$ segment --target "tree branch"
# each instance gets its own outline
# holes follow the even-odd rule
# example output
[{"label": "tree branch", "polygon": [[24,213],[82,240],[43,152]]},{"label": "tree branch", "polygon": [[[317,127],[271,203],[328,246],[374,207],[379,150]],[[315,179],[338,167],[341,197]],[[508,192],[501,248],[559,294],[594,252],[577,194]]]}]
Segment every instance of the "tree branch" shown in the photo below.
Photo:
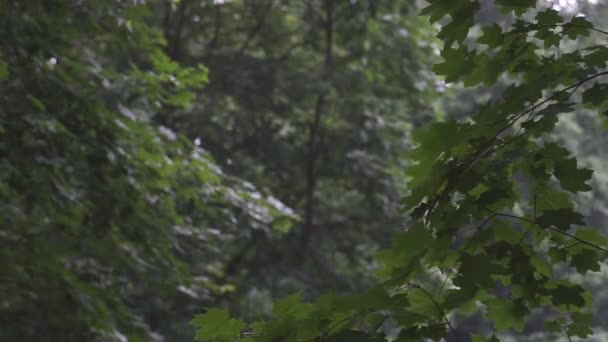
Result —
[{"label": "tree branch", "polygon": [[248,34],[246,39],[242,45],[239,50],[239,54],[243,54],[255,36],[257,36],[264,26],[267,18],[274,4],[274,0],[269,0],[263,13],[261,16],[258,16],[259,19],[254,27]]},{"label": "tree branch", "polygon": [[[455,171],[459,174],[455,178],[457,182],[448,185],[443,192],[433,199],[430,200],[427,206],[430,212],[438,201],[449,193],[462,177],[461,176],[466,173],[474,167],[478,161],[497,151],[513,142],[520,136],[516,137],[505,144],[495,147],[499,136],[510,128],[519,119],[549,102],[570,91],[570,95],[584,84],[596,78],[603,76],[608,75],[608,71],[604,71],[587,77],[567,87],[556,92],[547,98],[532,105],[522,112],[518,114],[512,119],[492,137],[488,139],[474,152],[465,160],[460,162],[457,167],[461,169]],[[524,131],[521,136],[525,135]]]},{"label": "tree branch", "polygon": [[[304,223],[303,234],[301,242],[302,247],[306,247],[314,228],[314,194],[316,186],[316,164],[318,157],[318,137],[321,124],[321,120],[328,90],[322,89],[316,101],[313,117],[313,121],[309,128],[308,147],[307,145],[308,153],[306,163],[306,176],[305,205]],[[331,72],[333,59],[332,55],[333,51],[333,37],[334,23],[333,18],[334,4],[334,0],[325,0],[325,10],[326,14],[325,23],[325,51],[324,78],[328,79]]]},{"label": "tree branch", "polygon": [[214,22],[214,29],[212,38],[207,44],[207,48],[211,49],[217,47],[219,39],[219,36],[222,24],[222,15],[221,11],[222,5],[218,4],[214,5],[215,9]]}]

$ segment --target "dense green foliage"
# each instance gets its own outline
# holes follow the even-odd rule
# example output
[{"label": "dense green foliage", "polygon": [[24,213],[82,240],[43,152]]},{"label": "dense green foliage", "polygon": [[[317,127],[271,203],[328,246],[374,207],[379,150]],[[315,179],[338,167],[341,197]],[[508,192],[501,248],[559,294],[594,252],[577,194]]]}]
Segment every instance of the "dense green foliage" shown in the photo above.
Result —
[{"label": "dense green foliage", "polygon": [[257,318],[268,314],[271,298],[306,286],[309,297],[330,289],[343,292],[364,288],[372,282],[373,255],[404,222],[397,203],[404,192],[402,171],[413,125],[430,120],[432,92],[422,85],[435,81],[423,65],[432,56],[432,45],[417,46],[432,37],[432,28],[416,15],[414,6],[385,1],[340,4],[328,9],[321,3],[262,1],[93,1],[0,2],[2,21],[0,144],[1,156],[1,249],[0,286],[5,297],[0,310],[0,339],[62,341],[144,339],[192,340],[193,332],[187,324],[202,306],[227,304],[244,315]]},{"label": "dense green foliage", "polygon": [[[146,335],[145,315],[162,310],[150,297],[172,303],[179,288],[198,287],[204,293],[220,291],[222,285],[209,278],[217,264],[200,265],[200,260],[210,259],[220,263],[226,257],[221,249],[224,241],[246,235],[242,228],[274,230],[272,223],[282,221],[281,230],[287,228],[294,215],[275,200],[269,202],[249,185],[222,173],[207,154],[165,127],[153,124],[156,117],[171,108],[186,106],[195,95],[192,90],[207,82],[207,70],[203,67],[180,67],[163,53],[165,42],[161,32],[143,23],[151,14],[150,7],[117,7],[115,1],[97,1],[77,4],[69,2],[10,2],[2,1],[3,74],[1,84],[0,149],[2,157],[0,171],[1,244],[0,288],[2,295],[0,340],[83,341],[120,331],[133,340]],[[215,248],[201,249],[201,240]]]},{"label": "dense green foliage", "polygon": [[463,81],[465,85],[494,84],[502,77],[511,81],[498,100],[487,102],[470,120],[435,123],[414,137],[419,146],[409,154],[416,163],[407,169],[409,194],[401,201],[411,217],[406,229],[395,236],[392,248],[379,254],[381,283],[369,291],[349,296],[324,295],[313,303],[303,303],[296,294],[275,303],[274,319],[249,324],[230,319],[225,311],[212,309],[194,319],[193,324],[202,326],[197,335],[198,340],[232,340],[240,335],[244,340],[267,341],[283,340],[304,341],[366,341],[391,339],[401,341],[447,337],[461,339],[450,319],[452,313],[472,314],[481,304],[485,316],[492,324],[490,331],[479,331],[474,340],[497,340],[496,334],[509,329],[521,331],[532,309],[543,307],[552,314],[544,324],[546,331],[585,338],[590,335],[592,296],[581,284],[570,279],[564,271],[582,274],[600,270],[600,262],[606,258],[608,240],[595,228],[585,227],[583,216],[575,209],[571,194],[588,191],[592,170],[579,167],[569,151],[546,137],[554,130],[560,113],[572,113],[583,106],[604,114],[607,109],[605,76],[608,48],[602,44],[562,52],[562,42],[586,39],[594,30],[606,35],[581,16],[565,20],[554,9],[536,8],[536,1],[495,1],[500,9],[515,16],[512,24],[504,27],[492,22],[477,29],[478,35],[469,34],[480,6],[478,1],[439,1],[433,1],[421,12],[435,22],[449,14],[451,21],[443,26],[438,36],[444,41],[443,60],[433,68],[449,82]]},{"label": "dense green foliage", "polygon": [[590,0],[568,10],[558,6],[575,1],[486,0],[414,1],[374,0],[76,0],[20,1],[0,0],[0,294],[0,340],[15,341],[386,341],[438,340],[463,341],[588,338],[605,332],[608,310],[606,257],[608,210],[608,168],[603,147],[606,112],[608,36],[602,21],[608,6]]},{"label": "dense green foliage", "polygon": [[[416,122],[429,121],[433,112],[428,104],[434,92],[431,88],[413,86],[417,82],[434,82],[422,63],[432,57],[431,47],[418,47],[416,42],[431,39],[430,25],[417,16],[413,5],[387,0],[373,3],[339,1],[329,8],[325,2],[230,1],[211,9],[187,1],[181,2],[172,13],[173,23],[194,16],[198,21],[184,24],[174,41],[180,52],[174,54],[187,65],[201,60],[210,69],[210,81],[196,106],[171,114],[169,124],[176,130],[185,132],[194,142],[197,138],[218,160],[224,170],[248,180],[278,198],[300,215],[301,223],[279,243],[261,234],[250,241],[239,242],[240,250],[227,268],[227,279],[252,286],[238,287],[232,298],[237,298],[256,287],[262,294],[272,287],[272,295],[290,293],[301,288],[308,288],[307,295],[317,295],[323,290],[352,291],[372,282],[373,255],[404,222],[397,202],[404,193],[402,170],[407,164],[403,153],[412,145],[408,138]],[[246,300],[250,315],[268,314]]]}]

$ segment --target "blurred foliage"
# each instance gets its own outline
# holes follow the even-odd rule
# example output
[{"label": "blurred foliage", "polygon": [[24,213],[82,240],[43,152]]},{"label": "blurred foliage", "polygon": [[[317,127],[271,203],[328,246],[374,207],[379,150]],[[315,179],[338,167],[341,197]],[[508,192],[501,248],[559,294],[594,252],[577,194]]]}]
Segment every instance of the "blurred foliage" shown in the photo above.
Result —
[{"label": "blurred foliage", "polygon": [[[1,339],[62,341],[103,340],[191,340],[194,331],[186,325],[201,306],[228,304],[251,318],[271,314],[271,297],[305,287],[307,297],[329,289],[352,291],[372,282],[373,253],[389,242],[390,235],[404,222],[396,201],[404,192],[403,170],[410,129],[432,118],[435,79],[424,64],[433,56],[432,36],[433,28],[415,14],[415,7],[387,1],[342,3],[332,9],[331,72],[320,66],[328,56],[323,4],[279,1],[94,1],[0,2],[2,50],[0,57],[1,143],[2,261],[0,286],[5,297],[0,310]],[[304,235],[305,207],[314,204],[315,210],[307,213],[314,231]],[[304,175],[312,151],[318,151],[310,179]],[[310,137],[315,115],[319,118],[316,136]],[[324,108],[315,109],[323,96]]]},{"label": "blurred foliage", "polygon": [[468,0],[446,1],[338,0],[74,0],[20,1],[0,0],[0,267],[0,341],[183,341],[200,340],[321,340],[354,341],[435,339],[472,340],[549,340],[573,336],[602,340],[608,304],[604,255],[596,249],[606,241],[597,229],[578,226],[604,226],[608,209],[603,151],[606,87],[605,83],[606,39],[602,20],[607,5],[603,2]]},{"label": "blurred foliage", "polygon": [[202,61],[210,70],[210,83],[193,106],[185,110],[177,109],[167,116],[167,123],[174,129],[185,133],[210,151],[224,169],[249,181],[280,199],[299,214],[303,221],[279,243],[261,234],[254,244],[243,240],[242,250],[227,267],[234,282],[251,285],[238,287],[229,301],[232,307],[253,318],[270,314],[269,309],[253,304],[260,296],[286,294],[303,288],[308,298],[329,289],[341,292],[364,288],[372,282],[373,256],[378,249],[387,245],[391,235],[405,222],[397,201],[404,193],[403,169],[408,165],[404,153],[411,148],[410,135],[412,128],[431,120],[434,113],[431,103],[435,95],[434,78],[425,62],[434,59],[433,27],[417,15],[414,4],[379,1],[338,1],[329,11],[324,1],[264,1],[179,2],[169,14],[163,13],[173,45],[172,57],[188,66]]},{"label": "blurred foliage", "polygon": [[[407,168],[409,194],[401,202],[411,218],[406,229],[394,236],[392,248],[379,253],[381,282],[370,290],[349,296],[324,295],[313,302],[302,301],[296,296],[276,301],[272,318],[248,324],[230,318],[227,312],[215,309],[197,316],[191,323],[200,328],[196,340],[305,341],[373,341],[452,340],[498,341],[502,334],[513,335],[523,331],[533,310],[543,310],[544,339],[553,339],[555,335],[586,338],[593,334],[593,295],[581,280],[589,272],[597,272],[608,255],[608,240],[599,229],[586,227],[584,216],[576,208],[574,195],[592,190],[589,184],[593,171],[580,166],[575,156],[552,137],[561,114],[574,114],[587,108],[604,115],[606,111],[606,59],[608,46],[598,43],[590,33],[608,34],[583,16],[564,16],[555,9],[533,1],[480,1],[464,0],[448,2],[431,0],[422,13],[433,22],[443,21],[438,36],[444,43],[441,54],[443,60],[432,69],[449,83],[458,82],[465,87],[503,85],[489,100],[479,106],[472,117],[435,123],[413,136],[418,146],[408,155],[414,163]],[[506,20],[474,20],[479,10],[490,5],[496,15],[506,14]],[[473,315],[481,325],[470,328],[456,322]]]},{"label": "blurred foliage", "polygon": [[125,336],[134,341],[152,339],[148,326],[170,312],[173,306],[186,306],[184,320],[194,308],[193,297],[199,301],[227,291],[221,279],[221,266],[233,239],[248,239],[255,230],[275,232],[273,224],[281,222],[280,230],[285,232],[296,217],[294,213],[277,200],[261,194],[250,184],[223,173],[206,151],[196,147],[167,127],[154,124],[155,117],[171,108],[188,106],[202,84],[207,82],[207,69],[201,66],[183,67],[170,60],[164,52],[166,42],[159,30],[144,23],[153,13],[148,5],[121,5],[114,1],[68,2],[4,2],[2,8],[3,79],[0,84],[0,135],[0,175],[1,245],[0,287],[3,297],[0,309],[0,340],[25,341],[88,341],[97,337],[109,340]]}]

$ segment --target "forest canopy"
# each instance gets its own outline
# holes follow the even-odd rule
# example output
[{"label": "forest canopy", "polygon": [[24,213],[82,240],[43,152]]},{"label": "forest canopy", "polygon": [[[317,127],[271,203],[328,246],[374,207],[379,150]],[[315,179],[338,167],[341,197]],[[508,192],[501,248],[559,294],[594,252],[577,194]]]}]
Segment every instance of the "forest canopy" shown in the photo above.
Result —
[{"label": "forest canopy", "polygon": [[12,341],[496,341],[602,341],[608,338],[608,267],[608,155],[605,151],[608,96],[608,2],[596,0],[438,0],[416,1],[370,0],[166,0],[18,1],[0,0],[0,294],[0,340]]}]

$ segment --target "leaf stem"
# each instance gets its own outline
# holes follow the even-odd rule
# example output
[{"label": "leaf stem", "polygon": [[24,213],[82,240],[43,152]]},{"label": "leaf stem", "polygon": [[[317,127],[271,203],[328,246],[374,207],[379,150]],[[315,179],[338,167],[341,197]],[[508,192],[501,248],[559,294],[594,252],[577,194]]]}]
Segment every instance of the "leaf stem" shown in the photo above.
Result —
[{"label": "leaf stem", "polygon": [[428,296],[429,300],[431,300],[445,320],[445,321],[451,332],[454,336],[457,342],[461,342],[461,341],[455,330],[451,324],[447,316],[444,311],[439,304],[429,292],[421,286],[416,284],[410,283],[408,283],[407,286],[417,289],[424,293],[427,298]]}]

